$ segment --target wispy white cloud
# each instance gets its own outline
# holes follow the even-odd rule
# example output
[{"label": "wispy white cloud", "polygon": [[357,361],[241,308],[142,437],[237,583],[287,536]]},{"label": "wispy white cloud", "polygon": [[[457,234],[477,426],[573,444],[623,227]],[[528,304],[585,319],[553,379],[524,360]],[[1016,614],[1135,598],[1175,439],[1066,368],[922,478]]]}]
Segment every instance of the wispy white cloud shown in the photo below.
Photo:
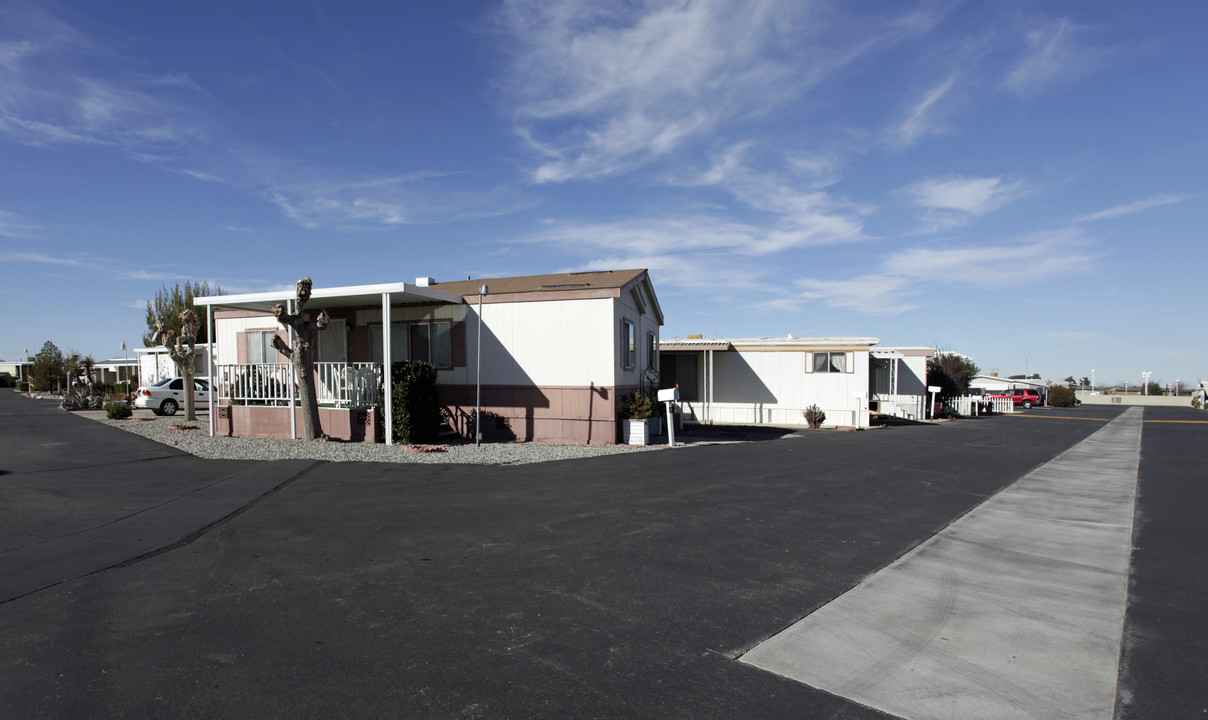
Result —
[{"label": "wispy white cloud", "polygon": [[921,232],[933,232],[961,226],[976,218],[998,209],[1020,198],[1027,192],[1025,184],[1020,181],[1005,181],[1000,177],[978,177],[948,176],[950,177],[924,179],[900,189],[898,194],[923,211]]},{"label": "wispy white cloud", "polygon": [[671,156],[750,118],[758,117],[811,90],[857,60],[905,37],[927,32],[934,24],[933,13],[912,10],[901,14],[848,17],[838,9],[770,0],[712,0],[707,2],[673,3],[662,0],[579,2],[571,0],[509,0],[498,15],[498,27],[513,46],[506,88],[514,109],[515,132],[541,160],[531,175],[536,182],[559,182],[616,175]]},{"label": "wispy white cloud", "polygon": [[786,304],[820,301],[830,306],[872,315],[892,315],[921,306],[927,289],[939,286],[949,286],[997,289],[1040,283],[1087,268],[1105,253],[1094,248],[1076,228],[1034,233],[1014,241],[993,245],[958,245],[941,248],[919,247],[906,249],[889,254],[873,272],[846,279],[801,278],[796,282],[799,292],[785,296]]},{"label": "wispy white cloud", "polygon": [[196,95],[196,84],[179,74],[156,76],[133,69],[116,53],[38,5],[16,2],[0,6],[0,24],[5,26],[11,39],[0,41],[0,132],[17,142],[38,146],[73,144],[97,144],[121,147],[134,157],[141,153],[161,153],[165,147],[178,147],[201,134],[196,112],[174,94],[183,91],[186,96]]},{"label": "wispy white cloud", "polygon": [[[940,280],[952,284],[963,284],[995,288],[1042,282],[1085,265],[1100,256],[1097,252],[1087,249],[1085,239],[1075,230],[1037,232],[1015,243],[942,248],[913,248],[891,254],[881,265],[886,274],[908,278]],[[1027,268],[1027,273],[1015,272],[1019,268]]]},{"label": "wispy white cloud", "polygon": [[280,156],[273,150],[240,141],[207,92],[189,75],[179,72],[148,74],[139,61],[124,56],[121,50],[79,30],[34,3],[0,3],[0,24],[7,32],[0,36],[0,134],[10,141],[54,149],[83,144],[108,146],[135,160],[208,183],[222,183],[275,203],[286,217],[306,227],[333,227],[348,230],[393,228],[408,223],[501,215],[526,205],[515,192],[499,189],[474,192],[450,191],[439,182],[447,173],[425,170],[370,179],[339,165],[320,167]]},{"label": "wispy white cloud", "polygon": [[888,131],[888,143],[894,147],[910,147],[926,136],[940,134],[946,131],[940,102],[950,93],[958,77],[954,75],[942,81],[925,92],[920,99],[909,108],[904,119]]},{"label": "wispy white cloud", "polygon": [[1111,49],[1093,47],[1084,43],[1083,38],[1090,33],[1087,28],[1078,26],[1066,19],[1045,20],[1043,25],[1028,32],[1025,37],[1025,48],[1019,59],[1004,79],[1003,85],[1010,92],[1021,97],[1031,97],[1059,84],[1070,82],[1100,68],[1114,54]]},{"label": "wispy white cloud", "polygon": [[36,240],[42,229],[39,225],[28,220],[19,214],[0,209],[0,237],[5,237],[15,240]]},{"label": "wispy white cloud", "polygon": [[0,262],[9,263],[22,263],[76,267],[88,267],[88,263],[84,260],[78,258],[58,256],[42,253],[14,252],[0,253]]},{"label": "wispy white cloud", "polygon": [[917,290],[907,278],[881,274],[870,274],[847,279],[821,279],[803,278],[794,282],[799,291],[792,296],[779,299],[780,306],[784,309],[800,310],[808,301],[820,301],[829,306],[869,315],[896,315],[919,307],[909,299],[918,295]]},{"label": "wispy white cloud", "polygon": [[1113,218],[1144,211],[1151,209],[1176,204],[1191,199],[1194,195],[1159,195],[1153,197],[1126,204],[1116,206],[1092,213],[1078,216],[1072,221],[1081,223]]},{"label": "wispy white cloud", "polygon": [[504,186],[481,192],[469,191],[445,191],[425,181],[441,176],[430,171],[405,175],[355,180],[320,180],[275,184],[265,193],[269,200],[278,206],[287,217],[307,228],[327,227],[348,230],[371,230],[434,222],[485,218],[506,215],[531,206],[533,201]]}]

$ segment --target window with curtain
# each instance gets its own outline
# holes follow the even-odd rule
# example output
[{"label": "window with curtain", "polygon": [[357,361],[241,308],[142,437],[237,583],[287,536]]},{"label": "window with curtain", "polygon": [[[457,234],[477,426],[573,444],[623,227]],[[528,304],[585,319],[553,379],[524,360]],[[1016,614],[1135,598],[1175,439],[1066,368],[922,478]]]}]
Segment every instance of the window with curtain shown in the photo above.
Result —
[{"label": "window with curtain", "polygon": [[279,359],[279,354],[272,344],[272,340],[275,334],[275,330],[248,330],[245,335],[246,361],[251,364],[258,364],[284,362],[284,359]]},{"label": "window with curtain", "polygon": [[846,353],[842,352],[815,352],[813,355],[813,372],[820,373],[841,373],[845,372],[846,364]]}]

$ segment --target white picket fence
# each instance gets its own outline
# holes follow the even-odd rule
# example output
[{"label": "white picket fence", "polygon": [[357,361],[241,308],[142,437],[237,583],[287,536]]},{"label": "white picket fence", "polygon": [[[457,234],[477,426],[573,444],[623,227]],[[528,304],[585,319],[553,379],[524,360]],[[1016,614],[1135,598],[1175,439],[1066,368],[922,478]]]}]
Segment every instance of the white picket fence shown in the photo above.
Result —
[{"label": "white picket fence", "polygon": [[977,416],[985,413],[986,408],[994,413],[1007,414],[1015,412],[1015,407],[1011,398],[988,398],[980,396],[964,396],[955,398],[949,398],[945,404],[956,413],[963,416]]}]

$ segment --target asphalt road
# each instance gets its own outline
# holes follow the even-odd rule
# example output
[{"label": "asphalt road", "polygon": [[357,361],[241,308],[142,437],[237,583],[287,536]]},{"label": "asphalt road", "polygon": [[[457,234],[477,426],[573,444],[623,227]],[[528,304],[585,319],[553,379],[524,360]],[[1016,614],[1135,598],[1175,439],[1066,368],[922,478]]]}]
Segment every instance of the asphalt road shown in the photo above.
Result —
[{"label": "asphalt road", "polygon": [[[1032,470],[1081,441],[1119,413],[1119,408],[1080,408],[857,433],[817,432],[746,444],[689,448],[519,467],[322,464],[302,468],[198,460],[107,427],[52,411],[31,411],[23,398],[0,393],[0,576],[9,575],[14,553],[114,525],[132,528],[107,540],[130,558],[80,576],[61,555],[64,580],[0,603],[0,705],[10,717],[326,718],[331,717],[882,718],[891,716],[736,661],[740,654],[834,599]],[[1118,717],[1200,717],[1208,706],[1203,514],[1207,424],[1145,423],[1134,551]],[[177,538],[162,551],[138,552],[135,505],[168,507],[210,487],[229,489],[228,505],[212,501],[177,514]],[[1200,420],[1194,411],[1145,409],[1145,419]],[[280,480],[250,488],[264,474]]]}]

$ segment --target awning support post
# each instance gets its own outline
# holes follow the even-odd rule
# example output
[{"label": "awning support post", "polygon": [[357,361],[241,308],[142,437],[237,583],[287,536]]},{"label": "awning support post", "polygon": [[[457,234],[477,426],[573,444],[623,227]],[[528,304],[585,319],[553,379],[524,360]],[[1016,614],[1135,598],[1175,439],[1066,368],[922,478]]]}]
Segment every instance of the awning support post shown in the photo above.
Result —
[{"label": "awning support post", "polygon": [[383,382],[385,401],[384,414],[385,441],[387,445],[393,445],[393,434],[392,367],[392,356],[391,307],[390,300],[391,296],[388,292],[382,294],[383,335]]},{"label": "awning support post", "polygon": [[216,379],[215,375],[214,342],[213,305],[207,305],[207,340],[208,374],[209,432],[211,437],[215,437],[215,416],[216,412],[215,393],[215,385]]}]

